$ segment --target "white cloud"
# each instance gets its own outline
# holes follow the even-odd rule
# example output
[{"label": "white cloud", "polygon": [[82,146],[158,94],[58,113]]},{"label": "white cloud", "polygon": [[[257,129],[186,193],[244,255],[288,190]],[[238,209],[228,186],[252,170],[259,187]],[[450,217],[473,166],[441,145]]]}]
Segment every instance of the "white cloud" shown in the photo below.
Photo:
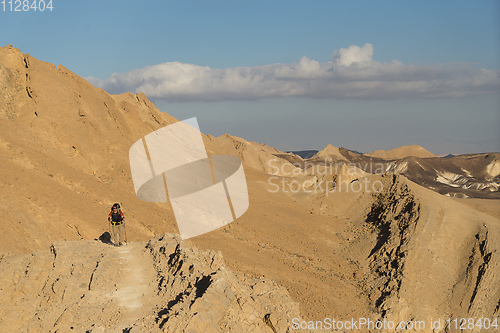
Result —
[{"label": "white cloud", "polygon": [[373,53],[373,45],[367,42],[361,49],[359,46],[353,45],[347,48],[342,48],[334,52],[332,56],[334,63],[337,67],[343,66],[348,67],[353,66],[363,67],[367,67],[371,65],[373,61],[372,59]]},{"label": "white cloud", "polygon": [[405,65],[398,61],[383,63],[373,61],[373,45],[367,43],[363,47],[353,46],[336,51],[332,54],[333,62],[321,63],[303,56],[298,63],[288,64],[275,64],[263,66],[219,69],[176,62],[168,62],[135,70],[125,73],[116,73],[105,79],[87,78],[91,83],[112,93],[135,92],[143,92],[150,98],[171,101],[200,101],[245,100],[292,96],[318,98],[380,99],[411,98],[440,98],[463,97],[498,92],[500,88],[500,71],[484,69],[465,64]]}]

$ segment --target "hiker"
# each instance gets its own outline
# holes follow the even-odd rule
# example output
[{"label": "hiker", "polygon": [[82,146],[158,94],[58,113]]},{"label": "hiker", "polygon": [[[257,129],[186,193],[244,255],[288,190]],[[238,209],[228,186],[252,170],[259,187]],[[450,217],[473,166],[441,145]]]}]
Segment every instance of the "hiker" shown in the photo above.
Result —
[{"label": "hiker", "polygon": [[111,224],[112,234],[112,242],[117,246],[121,246],[124,241],[125,226],[124,225],[124,215],[119,204],[115,203],[111,208],[111,212],[109,213],[108,220]]}]

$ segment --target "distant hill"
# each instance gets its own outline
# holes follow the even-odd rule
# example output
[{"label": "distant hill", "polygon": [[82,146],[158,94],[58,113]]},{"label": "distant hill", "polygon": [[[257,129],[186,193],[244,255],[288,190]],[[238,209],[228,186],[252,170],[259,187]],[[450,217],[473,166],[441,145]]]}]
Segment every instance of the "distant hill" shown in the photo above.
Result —
[{"label": "distant hill", "polygon": [[444,195],[448,196],[466,198],[470,197],[475,198],[481,198],[500,199],[500,153],[486,153],[482,154],[474,154],[460,155],[444,158],[439,157],[429,158],[408,157],[395,162],[395,170],[414,182]]},{"label": "distant hill", "polygon": [[346,149],[353,153],[363,155],[364,153],[357,151],[358,150]]},{"label": "distant hill", "polygon": [[339,148],[334,146],[330,144],[328,144],[325,148],[317,153],[313,158],[314,160],[318,160],[337,161],[347,161],[346,157],[343,155],[341,151],[344,148]]},{"label": "distant hill", "polygon": [[299,151],[288,151],[285,153],[291,153],[299,156],[303,159],[308,159],[312,157],[318,153],[318,150],[303,150]]},{"label": "distant hill", "polygon": [[407,145],[409,146],[404,146],[390,150],[376,150],[366,155],[376,157],[388,160],[394,160],[412,156],[423,158],[436,157],[436,156],[422,147],[418,145]]}]

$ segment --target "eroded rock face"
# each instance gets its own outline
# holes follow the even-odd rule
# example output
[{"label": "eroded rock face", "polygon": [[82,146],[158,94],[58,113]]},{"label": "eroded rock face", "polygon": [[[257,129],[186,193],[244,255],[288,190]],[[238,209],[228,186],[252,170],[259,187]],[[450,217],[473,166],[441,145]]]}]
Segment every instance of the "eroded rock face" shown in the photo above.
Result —
[{"label": "eroded rock face", "polygon": [[96,241],[57,242],[53,244],[49,251],[39,251],[29,255],[3,256],[0,262],[0,331],[5,332],[210,332],[286,332],[290,328],[293,318],[300,318],[298,304],[291,299],[286,289],[267,279],[247,279],[225,267],[221,252],[201,251],[191,248],[172,235],[166,235],[161,238],[147,243],[130,243],[122,247],[116,247]]},{"label": "eroded rock face", "polygon": [[[412,318],[427,324],[425,332],[430,332],[429,324],[431,318],[439,318],[443,321],[449,318],[487,318],[492,321],[499,319],[500,278],[498,274],[500,266],[499,249],[498,242],[492,241],[500,238],[500,227],[498,220],[477,211],[470,210],[466,207],[421,187],[398,175],[385,175],[380,178],[383,184],[383,191],[374,196],[372,205],[364,221],[377,240],[369,239],[363,244],[363,235],[351,251],[365,247],[372,249],[365,251],[367,263],[359,256],[359,265],[365,269],[359,272],[360,285],[366,292],[376,311],[375,317],[395,322],[405,321]],[[475,328],[474,333],[482,330]]]},{"label": "eroded rock face", "polygon": [[374,200],[371,209],[366,218],[366,223],[374,226],[377,233],[377,242],[370,252],[369,258],[372,275],[368,290],[372,291],[371,298],[375,300],[375,304],[382,316],[392,308],[389,297],[398,297],[405,271],[406,258],[408,254],[408,245],[413,236],[416,225],[419,221],[420,213],[420,204],[406,184],[400,182],[396,174],[383,177],[385,191],[381,192]]},{"label": "eroded rock face", "polygon": [[213,251],[199,251],[195,248],[188,248],[176,239],[164,237],[162,239],[150,241],[147,246],[150,252],[159,277],[158,293],[163,301],[160,306],[155,321],[161,329],[169,326],[169,331],[182,332],[186,331],[205,332],[233,331],[238,332],[269,332],[273,330],[284,333],[291,325],[292,318],[299,318],[299,312],[298,305],[291,300],[286,289],[265,278],[255,279],[246,279],[225,267],[221,253]]}]

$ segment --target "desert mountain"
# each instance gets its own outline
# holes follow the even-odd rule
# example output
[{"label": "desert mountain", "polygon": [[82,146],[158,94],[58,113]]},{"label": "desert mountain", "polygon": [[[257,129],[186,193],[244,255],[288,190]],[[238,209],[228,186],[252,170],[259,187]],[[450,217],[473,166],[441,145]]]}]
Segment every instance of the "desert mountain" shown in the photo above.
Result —
[{"label": "desert mountain", "polygon": [[250,143],[255,147],[264,151],[271,154],[283,154],[283,152],[279,150],[264,143],[260,143],[252,141]]},{"label": "desert mountain", "polygon": [[242,138],[241,138],[227,134],[215,138],[212,136],[206,136],[205,143],[209,153],[214,154],[225,154],[239,157],[243,164],[248,167],[263,171],[267,173],[281,175],[283,174],[282,170],[294,170],[296,167],[286,160],[276,156],[271,152],[269,151],[271,147],[266,145],[269,149],[263,149],[259,143],[256,148],[256,145],[249,142]]},{"label": "desert mountain", "polygon": [[[0,51],[0,163],[1,194],[0,199],[1,232],[4,237],[0,245],[0,252],[24,252],[47,247],[55,239],[91,239],[102,233],[102,226],[110,204],[118,200],[131,208],[137,201],[129,175],[128,150],[133,142],[151,131],[176,121],[173,117],[156,109],[142,94],[113,96],[95,87],[65,68],[40,61],[14,48],[2,47]],[[132,239],[150,237],[168,231],[168,227],[159,216],[169,216],[170,212],[165,208],[151,205],[143,208],[138,205],[128,211],[131,218],[136,220],[129,233]]]},{"label": "desert mountain", "polygon": [[[109,95],[101,89],[96,88],[64,67],[40,61],[11,47],[1,47],[0,52],[0,173],[1,180],[0,211],[2,219],[0,230],[4,236],[4,241],[0,243],[0,252],[24,252],[49,246],[53,239],[91,239],[100,234],[111,204],[117,201],[130,208],[127,213],[136,223],[130,226],[129,234],[132,240],[149,239],[155,235],[176,231],[172,210],[168,205],[150,204],[143,205],[137,198],[133,189],[128,158],[128,151],[134,142],[150,132],[177,121],[167,113],[161,112],[142,94]],[[253,167],[271,172],[268,159],[276,160],[275,156],[255,148],[243,139],[226,136],[218,139],[216,145],[210,145],[211,137],[205,137],[210,154],[233,154],[241,158],[247,167]],[[289,162],[277,159],[277,165]]]},{"label": "desert mountain", "polygon": [[354,165],[366,172],[379,174],[390,171],[403,175],[418,184],[446,196],[466,198],[475,198],[496,199],[500,198],[500,153],[489,153],[458,155],[446,158],[436,157],[419,158],[411,156],[398,160],[389,161],[365,155],[360,155],[341,149],[342,153],[349,162],[348,165]]},{"label": "desert mountain", "polygon": [[[144,135],[177,120],[158,110],[141,94],[109,95],[64,68],[39,61],[12,48],[5,47],[0,50],[0,230],[3,236],[0,246],[0,261],[3,287],[0,296],[1,325],[15,331],[20,323],[34,331],[55,325],[62,333],[72,326],[95,332],[117,329],[185,332],[200,329],[201,324],[218,322],[213,331],[228,329],[240,332],[245,324],[270,332],[291,330],[288,320],[299,313],[284,291],[270,280],[284,287],[307,320],[366,318],[373,320],[421,320],[426,322],[428,332],[430,318],[498,318],[500,301],[500,245],[498,205],[488,204],[489,214],[482,213],[483,206],[462,205],[456,198],[446,197],[408,180],[412,159],[430,172],[431,166],[414,157],[393,161],[357,154],[344,148],[326,147],[323,153],[331,163],[318,160],[304,170],[257,148],[245,140],[227,135],[217,138],[204,136],[208,152],[216,154],[233,154],[241,158],[244,164],[251,206],[244,215],[227,226],[181,243],[168,237],[147,242],[156,235],[177,232],[171,205],[142,202],[137,199],[130,176],[127,152],[133,143]],[[94,240],[108,228],[106,218],[110,205],[117,200],[124,207],[129,244],[118,249]],[[497,154],[482,155],[442,159],[468,171],[472,176],[498,183]],[[352,173],[329,168],[339,161],[344,164],[356,163]],[[270,162],[290,169],[283,173],[267,168]],[[333,181],[346,178],[346,187],[333,186]],[[375,173],[369,167],[380,162],[383,170]],[[206,250],[221,251],[225,261],[223,267],[218,254]],[[119,280],[115,287],[110,279]]]},{"label": "desert mountain", "polygon": [[404,175],[411,180],[444,195],[455,197],[468,198],[481,198],[500,199],[500,153],[489,153],[487,154],[477,154],[459,155],[448,158],[419,158],[411,157],[400,160],[395,163],[395,169],[400,173]]},{"label": "desert mountain", "polygon": [[409,146],[404,146],[390,150],[376,150],[366,155],[379,158],[389,160],[396,160],[401,159],[412,156],[422,158],[436,157],[436,156],[422,147],[418,145],[407,145]]},{"label": "desert mountain", "polygon": [[346,161],[346,160],[345,156],[341,153],[340,148],[335,147],[330,144],[328,144],[325,148],[312,157],[312,159],[317,160],[325,160],[337,162],[342,161]]},{"label": "desert mountain", "polygon": [[299,151],[289,151],[286,153],[290,153],[298,156],[303,159],[308,159],[312,157],[318,153],[318,150],[303,150]]},{"label": "desert mountain", "polygon": [[[329,145],[313,157],[305,160],[284,155],[277,155],[293,164],[304,168],[313,165],[330,165],[330,168],[339,169],[342,164],[373,174],[382,174],[391,171],[402,175],[420,185],[447,196],[466,198],[475,198],[496,199],[500,198],[500,153],[490,153],[455,155],[448,157],[419,157],[411,156],[398,159],[389,159],[372,156],[368,154],[359,154],[344,148],[337,148]],[[418,146],[406,146],[410,147],[420,147]]]}]

